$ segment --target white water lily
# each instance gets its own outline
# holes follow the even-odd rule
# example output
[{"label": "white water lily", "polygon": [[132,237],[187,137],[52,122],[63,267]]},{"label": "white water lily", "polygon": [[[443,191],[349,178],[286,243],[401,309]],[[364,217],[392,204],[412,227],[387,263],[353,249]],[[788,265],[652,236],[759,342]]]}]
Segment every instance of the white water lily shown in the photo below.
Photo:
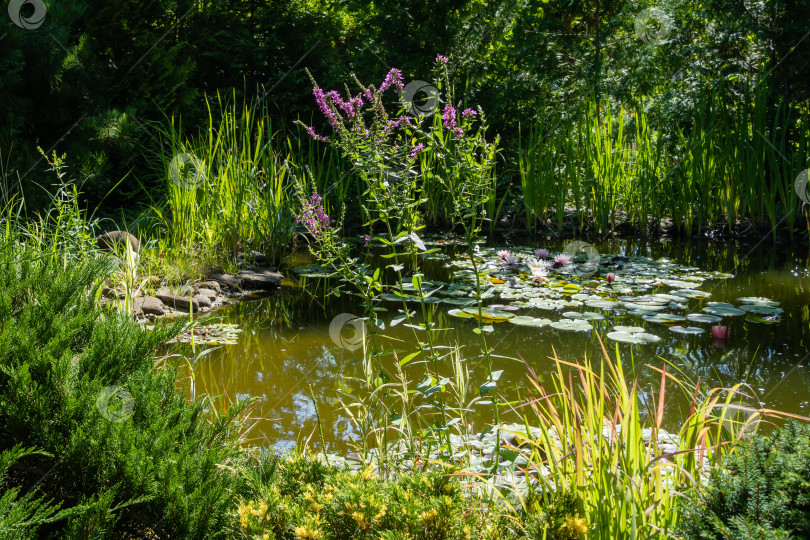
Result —
[{"label": "white water lily", "polygon": [[546,261],[534,259],[528,262],[527,264],[536,282],[540,280],[540,279],[544,279],[548,276],[549,272],[550,263]]}]

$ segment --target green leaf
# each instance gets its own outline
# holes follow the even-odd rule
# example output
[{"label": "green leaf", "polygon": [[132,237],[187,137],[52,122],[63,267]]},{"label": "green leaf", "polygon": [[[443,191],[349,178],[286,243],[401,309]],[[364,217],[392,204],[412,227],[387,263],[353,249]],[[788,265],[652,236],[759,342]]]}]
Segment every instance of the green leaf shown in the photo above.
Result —
[{"label": "green leaf", "polygon": [[497,387],[497,382],[493,380],[489,380],[482,384],[479,388],[479,395],[482,397]]},{"label": "green leaf", "polygon": [[[404,366],[408,364],[415,358],[421,354],[422,354],[421,351],[417,351],[414,353],[412,353],[407,356],[398,362],[400,367]],[[419,387],[420,386],[415,387],[418,389]],[[427,383],[430,384],[430,382]]]}]

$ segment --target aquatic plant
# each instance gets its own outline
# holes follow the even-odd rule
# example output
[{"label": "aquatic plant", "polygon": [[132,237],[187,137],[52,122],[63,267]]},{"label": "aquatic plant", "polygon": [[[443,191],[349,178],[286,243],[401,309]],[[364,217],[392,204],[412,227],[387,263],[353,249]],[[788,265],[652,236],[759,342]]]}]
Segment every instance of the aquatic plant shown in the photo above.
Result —
[{"label": "aquatic plant", "polygon": [[555,255],[553,260],[555,268],[557,268],[568,265],[573,261],[572,257],[568,254],[563,253]]},{"label": "aquatic plant", "polygon": [[722,326],[716,325],[711,327],[711,331],[712,335],[715,339],[722,340],[728,339],[730,332],[728,326]]},{"label": "aquatic plant", "polygon": [[507,256],[508,256],[512,255],[510,251],[508,250],[497,250],[496,254],[501,260],[505,260]]},{"label": "aquatic plant", "polygon": [[[648,394],[642,409],[639,385],[624,370],[620,361],[612,360],[603,344],[600,361],[565,362],[554,356],[556,370],[550,380],[542,378],[526,363],[530,388],[521,403],[511,410],[519,414],[528,434],[531,427],[539,427],[539,437],[512,433],[528,451],[515,447],[509,449],[529,462],[520,468],[529,476],[528,493],[514,493],[526,512],[541,512],[564,493],[577,500],[576,507],[589,530],[588,537],[609,539],[668,536],[675,532],[680,522],[681,494],[691,494],[723,459],[737,450],[736,442],[756,428],[763,418],[781,418],[794,416],[764,409],[750,389],[741,383],[727,389],[713,389],[704,393],[699,385],[674,375],[666,364],[659,370],[661,377],[659,387]],[[681,424],[678,433],[667,433],[662,429],[667,397],[673,385],[691,399],[691,413]]]}]

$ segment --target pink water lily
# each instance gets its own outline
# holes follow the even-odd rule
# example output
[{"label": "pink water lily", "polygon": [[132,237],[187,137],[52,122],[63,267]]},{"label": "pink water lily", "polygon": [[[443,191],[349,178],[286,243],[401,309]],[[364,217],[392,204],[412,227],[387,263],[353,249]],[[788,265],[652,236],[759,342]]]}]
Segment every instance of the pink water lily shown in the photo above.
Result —
[{"label": "pink water lily", "polygon": [[542,249],[536,249],[534,253],[537,258],[540,259],[545,259],[549,257],[550,253],[548,250],[544,249],[540,248]]},{"label": "pink water lily", "polygon": [[608,283],[611,284],[616,280],[616,276],[615,273],[609,272],[611,273],[606,274],[605,278]]},{"label": "pink water lily", "polygon": [[730,334],[730,329],[726,326],[712,326],[711,331],[714,338],[720,340],[725,340],[729,338]]},{"label": "pink water lily", "polygon": [[504,262],[508,265],[517,265],[519,262],[519,258],[515,255],[510,253],[504,257]]},{"label": "pink water lily", "polygon": [[570,264],[572,260],[571,256],[567,254],[562,253],[554,256],[554,263],[555,269]]},{"label": "pink water lily", "polygon": [[505,260],[507,256],[511,256],[511,252],[508,250],[500,250],[496,252],[497,256],[502,260]]}]

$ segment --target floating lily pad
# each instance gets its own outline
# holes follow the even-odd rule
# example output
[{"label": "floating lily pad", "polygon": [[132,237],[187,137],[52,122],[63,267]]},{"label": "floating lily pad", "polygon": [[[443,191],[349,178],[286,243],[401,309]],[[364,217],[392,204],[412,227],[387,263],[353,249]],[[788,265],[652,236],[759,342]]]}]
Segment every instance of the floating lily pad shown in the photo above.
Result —
[{"label": "floating lily pad", "polygon": [[681,334],[701,334],[705,332],[705,330],[701,328],[697,327],[689,326],[685,327],[681,326],[673,326],[669,328],[673,332]]},{"label": "floating lily pad", "polygon": [[608,309],[619,306],[617,302],[613,301],[598,299],[589,299],[584,302],[585,305],[589,307],[594,308]]},{"label": "floating lily pad", "polygon": [[763,305],[778,306],[779,302],[767,298],[761,297],[740,297],[736,301],[746,304],[754,304]]},{"label": "floating lily pad", "polygon": [[548,325],[552,322],[550,319],[542,318],[537,318],[529,316],[517,316],[510,319],[509,320],[510,323],[520,326],[533,327],[542,327]]},{"label": "floating lily pad", "polygon": [[614,332],[631,333],[638,333],[645,332],[645,328],[641,327],[629,326],[614,326]]},{"label": "floating lily pad", "polygon": [[702,311],[711,314],[723,317],[726,316],[736,316],[743,315],[746,313],[739,309],[732,307],[704,307]]},{"label": "floating lily pad", "polygon": [[[480,315],[483,320],[487,321],[502,322],[514,317],[515,314],[504,311],[488,308],[484,308],[480,310]],[[465,313],[471,314],[474,318],[479,318],[479,311],[477,307],[468,307],[463,309]]]},{"label": "floating lily pad", "polygon": [[670,324],[676,322],[681,322],[686,320],[686,318],[682,316],[678,315],[662,313],[658,313],[654,315],[648,315],[641,318],[647,322],[662,324]]},{"label": "floating lily pad", "polygon": [[764,317],[754,314],[749,314],[744,321],[759,324],[774,324],[779,322],[782,320],[777,316]]},{"label": "floating lily pad", "polygon": [[186,330],[180,335],[170,340],[169,343],[189,343],[215,345],[236,345],[238,342],[238,334],[243,331],[235,324],[221,323],[195,327]]},{"label": "floating lily pad", "polygon": [[649,312],[654,313],[655,312],[662,311],[668,307],[664,304],[639,303],[629,302],[623,302],[624,307],[634,311],[638,311]]},{"label": "floating lily pad", "polygon": [[711,293],[705,291],[693,289],[683,289],[671,292],[672,295],[679,296],[687,298],[707,298],[711,296]]},{"label": "floating lily pad", "polygon": [[663,279],[659,282],[672,288],[681,289],[692,289],[700,286],[701,282],[697,282],[681,280],[675,280]]},{"label": "floating lily pad", "polygon": [[468,318],[472,319],[476,317],[475,316],[469,313],[467,313],[460,309],[452,309],[448,311],[449,315],[460,318],[464,318],[464,319]]},{"label": "floating lily pad", "polygon": [[760,315],[766,315],[771,316],[780,314],[785,311],[781,308],[769,305],[755,304],[746,304],[739,306],[739,310],[740,309],[749,313],[754,313]]},{"label": "floating lily pad", "polygon": [[715,308],[734,308],[736,307],[732,304],[724,302],[707,302],[706,306],[708,307]]},{"label": "floating lily pad", "polygon": [[608,338],[619,342],[635,344],[646,344],[659,342],[662,339],[657,336],[644,332],[636,332],[632,333],[626,332],[611,332],[607,334]]},{"label": "floating lily pad", "polygon": [[564,312],[563,316],[570,319],[581,320],[604,320],[605,318],[604,314],[593,312]]},{"label": "floating lily pad", "polygon": [[591,324],[585,321],[579,320],[559,320],[561,321],[552,322],[550,326],[556,329],[563,331],[575,332],[588,331],[592,329]]},{"label": "floating lily pad", "polygon": [[707,314],[697,313],[687,314],[686,319],[691,322],[704,323],[711,324],[716,323],[722,321],[722,317]]},{"label": "floating lily pad", "polygon": [[475,302],[473,299],[457,298],[445,298],[440,301],[447,304],[456,305],[467,306]]}]

